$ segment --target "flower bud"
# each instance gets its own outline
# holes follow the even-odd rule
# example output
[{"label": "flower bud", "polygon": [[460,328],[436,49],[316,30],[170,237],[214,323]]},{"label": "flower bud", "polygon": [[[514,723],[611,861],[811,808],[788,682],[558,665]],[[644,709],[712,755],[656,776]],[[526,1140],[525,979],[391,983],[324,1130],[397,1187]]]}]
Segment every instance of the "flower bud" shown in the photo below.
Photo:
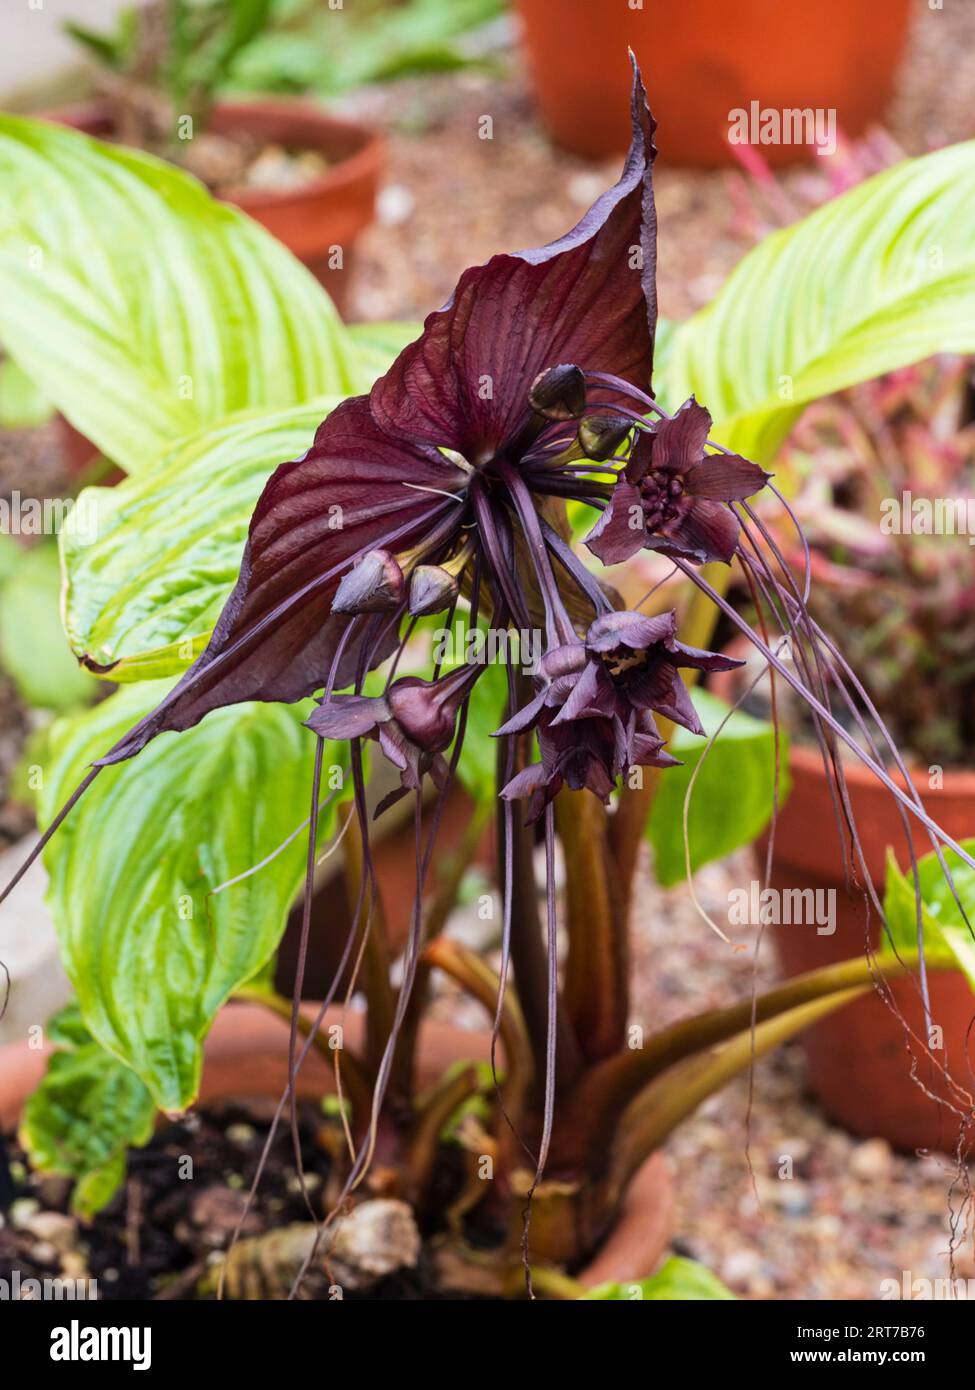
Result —
[{"label": "flower bud", "polygon": [[625,417],[613,414],[598,414],[588,416],[580,421],[578,429],[578,440],[585,456],[595,461],[603,461],[614,456],[633,428],[632,422]]},{"label": "flower bud", "polygon": [[561,364],[540,373],[533,382],[529,392],[529,402],[533,410],[548,420],[565,421],[580,418],[586,406],[586,388],[584,375],[580,368],[573,364]]},{"label": "flower bud", "polygon": [[396,608],[402,602],[405,591],[405,580],[397,559],[386,550],[379,549],[368,552],[341,580],[332,604],[332,612],[355,614],[382,612]]},{"label": "flower bud", "polygon": [[438,753],[447,748],[453,739],[458,710],[483,669],[478,666],[461,667],[433,682],[414,677],[406,677],[394,682],[388,693],[387,700],[396,722],[410,741],[427,753]]},{"label": "flower bud", "polygon": [[409,592],[409,611],[412,616],[420,616],[441,612],[449,608],[458,595],[459,587],[457,578],[442,567],[435,565],[419,565],[414,570],[411,577]]}]

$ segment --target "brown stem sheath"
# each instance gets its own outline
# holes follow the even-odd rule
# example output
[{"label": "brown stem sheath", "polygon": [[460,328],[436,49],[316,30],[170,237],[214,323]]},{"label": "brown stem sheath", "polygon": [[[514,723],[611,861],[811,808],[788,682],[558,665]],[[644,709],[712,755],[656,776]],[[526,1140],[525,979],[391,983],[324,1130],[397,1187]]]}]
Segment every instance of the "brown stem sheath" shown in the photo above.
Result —
[{"label": "brown stem sheath", "polygon": [[[748,1028],[752,1019],[751,999],[683,1020],[650,1037],[641,1049],[623,1052],[590,1070],[582,1080],[572,1100],[572,1114],[566,1115],[564,1129],[580,1159],[603,1143],[623,1110],[641,1090],[667,1069],[706,1048],[722,1042]],[[760,1024],[781,1014],[842,990],[870,987],[880,964],[863,956],[793,977],[755,1000],[755,1023]],[[918,962],[917,952],[905,952],[900,959],[884,957],[882,964],[884,977],[889,980],[908,975]],[[951,953],[925,952],[928,970],[957,969],[957,962]]]},{"label": "brown stem sheath", "polygon": [[565,857],[568,947],[563,992],[566,1009],[586,1061],[597,1061],[615,1054],[623,1046],[629,1006],[628,969],[628,936],[615,883],[608,846],[607,813],[591,792],[565,790],[556,799],[557,826]]}]

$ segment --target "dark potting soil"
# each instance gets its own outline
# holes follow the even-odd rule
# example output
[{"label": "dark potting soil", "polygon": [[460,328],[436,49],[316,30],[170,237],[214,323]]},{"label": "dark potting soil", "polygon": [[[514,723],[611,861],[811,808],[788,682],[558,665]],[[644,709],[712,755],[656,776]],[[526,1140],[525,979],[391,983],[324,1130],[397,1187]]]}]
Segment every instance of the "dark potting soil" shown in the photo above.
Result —
[{"label": "dark potting soil", "polygon": [[[206,1278],[229,1245],[243,1211],[268,1129],[268,1107],[239,1104],[199,1111],[182,1121],[161,1126],[145,1149],[130,1152],[127,1181],[105,1209],[88,1225],[69,1212],[70,1180],[32,1173],[18,1144],[10,1137],[7,1145],[17,1192],[0,1230],[0,1277],[9,1281],[17,1270],[20,1280],[65,1277],[96,1280],[99,1300],[187,1299],[216,1296]],[[310,1219],[295,1162],[290,1132],[284,1127],[269,1155],[255,1200],[242,1228],[242,1238],[259,1236]],[[322,1218],[336,1132],[315,1105],[306,1104],[298,1111],[302,1164],[313,1212]],[[398,1270],[364,1292],[345,1291],[345,1299],[434,1300],[444,1297],[435,1287],[430,1261],[423,1252],[416,1268]],[[328,1299],[328,1278],[312,1276],[300,1296]],[[291,1282],[284,1275],[278,1288],[265,1273],[262,1297],[287,1297]]]}]

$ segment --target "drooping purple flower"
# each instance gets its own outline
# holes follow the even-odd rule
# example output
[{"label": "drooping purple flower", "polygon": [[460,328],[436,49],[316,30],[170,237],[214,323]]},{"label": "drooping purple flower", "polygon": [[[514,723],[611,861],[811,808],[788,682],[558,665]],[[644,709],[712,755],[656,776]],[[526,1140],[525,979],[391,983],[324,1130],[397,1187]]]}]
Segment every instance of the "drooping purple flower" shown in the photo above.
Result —
[{"label": "drooping purple flower", "polygon": [[513,715],[497,732],[499,736],[535,730],[542,760],[520,771],[501,791],[507,799],[530,796],[529,819],[535,819],[562,786],[587,787],[605,801],[617,779],[635,766],[671,767],[677,761],[667,753],[652,715],[659,714],[699,735],[704,733],[689,693],[680,676],[681,667],[713,672],[734,669],[742,661],[689,647],[678,640],[676,612],[650,617],[636,612],[614,611],[602,614],[591,623],[585,637],[550,650],[540,662],[539,676],[542,684],[534,699]]},{"label": "drooping purple flower", "polygon": [[245,700],[296,701],[323,687],[338,690],[355,683],[396,649],[409,598],[399,604],[401,574],[408,596],[413,568],[444,565],[469,546],[468,575],[476,572],[497,619],[524,624],[530,606],[516,557],[527,552],[550,634],[567,641],[573,632],[550,567],[536,500],[546,494],[592,496],[594,483],[558,466],[560,459],[578,459],[593,385],[603,399],[592,412],[602,422],[614,403],[649,401],[656,316],[656,226],[651,177],[654,125],[635,64],[632,101],[633,140],[620,178],[567,235],[541,248],[497,256],[464,272],[448,304],[427,318],[421,337],[404,350],[368,396],[348,399],[324,420],[307,455],[279,467],[267,484],[252,519],[239,579],[201,656],[159,706],[100,760],[100,766],[131,757],[163,730],[185,730],[218,707]]},{"label": "drooping purple flower", "polygon": [[376,809],[377,816],[408,790],[419,790],[423,775],[429,771],[437,787],[445,786],[448,767],[442,755],[455,737],[458,711],[484,668],[469,664],[431,682],[410,676],[394,681],[382,696],[332,695],[325,699],[305,723],[323,739],[346,740],[368,737],[377,740],[384,754],[401,773],[401,790],[385,797]]},{"label": "drooping purple flower", "polygon": [[622,563],[643,547],[701,563],[718,560],[729,563],[737,546],[739,523],[728,503],[748,498],[764,487],[770,476],[757,465],[731,453],[704,453],[712,422],[710,414],[691,397],[673,416],[639,432],[625,469],[613,489],[611,500],[585,543],[604,564]]},{"label": "drooping purple flower", "polygon": [[[710,672],[726,671],[742,665],[740,660],[688,646],[677,639],[677,613],[673,611],[651,617],[634,612],[615,612],[602,615],[591,624],[586,636],[587,673],[591,673],[593,684],[616,700],[619,717],[624,718],[632,711],[651,710],[696,734],[704,732],[689,693],[679,674],[681,667]],[[568,707],[562,712],[566,718],[572,717]]]},{"label": "drooping purple flower", "polygon": [[675,640],[672,614],[653,620],[637,613],[609,612],[592,623],[585,638],[550,649],[540,664],[541,687],[534,699],[513,714],[497,732],[498,737],[534,730],[538,739],[541,761],[522,770],[501,791],[507,799],[530,795],[529,820],[535,819],[564,784],[575,790],[585,786],[605,802],[618,778],[637,766],[669,767],[678,763],[667,751],[653,718],[654,709],[671,717],[676,709],[680,723],[698,720],[674,664],[699,665],[704,669],[725,669],[739,662],[686,648]]},{"label": "drooping purple flower", "polygon": [[615,783],[616,771],[622,760],[617,723],[601,719],[581,721],[571,728],[555,726],[553,711],[543,706],[537,713],[535,728],[539,745],[540,761],[528,765],[518,773],[500,790],[499,795],[507,801],[529,797],[527,822],[535,822],[564,786],[574,790],[588,789],[606,804]]}]

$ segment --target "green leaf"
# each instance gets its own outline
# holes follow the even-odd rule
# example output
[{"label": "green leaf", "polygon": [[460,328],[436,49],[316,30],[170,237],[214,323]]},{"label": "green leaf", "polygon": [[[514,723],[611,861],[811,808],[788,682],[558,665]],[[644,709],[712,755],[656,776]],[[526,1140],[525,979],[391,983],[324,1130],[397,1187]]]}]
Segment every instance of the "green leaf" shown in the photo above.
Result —
[{"label": "green leaf", "polygon": [[164,677],[182,672],[202,649],[237,576],[251,513],[269,474],[281,463],[300,456],[311,444],[316,428],[335,400],[324,400],[278,412],[248,412],[182,442],[148,476],[127,480],[115,488],[85,488],[62,534],[62,556],[66,576],[65,627],[74,652],[118,683]]},{"label": "green leaf", "polygon": [[156,1107],[149,1092],[133,1071],[111,1056],[90,1036],[76,1005],[70,1005],[51,1021],[47,1031],[57,1046],[50,1058],[44,1079],[26,1102],[18,1135],[36,1170],[71,1177],[77,1181],[72,1197],[72,1209],[88,1220],[104,1207],[125,1179],[127,1149],[145,1145],[153,1134]]},{"label": "green leaf", "polygon": [[421,325],[411,323],[384,322],[352,325],[348,331],[356,347],[361,368],[368,376],[370,383],[385,373],[402,350],[421,335],[422,329]]},{"label": "green leaf", "polygon": [[53,411],[49,401],[37,388],[29,376],[11,359],[0,360],[0,428],[9,429],[33,428],[47,423],[52,417]]},{"label": "green leaf", "polygon": [[53,544],[44,544],[20,551],[14,572],[0,591],[0,663],[13,679],[24,701],[32,706],[65,712],[88,702],[98,685],[93,678],[79,666],[66,641],[59,610],[61,584],[57,550]]},{"label": "green leaf", "polygon": [[2,115],[0,125],[0,340],[42,391],[101,452],[132,473],[146,470],[171,443],[242,408],[284,408],[324,393],[347,394],[364,384],[350,342],[324,290],[286,249],[241,212],[213,199],[196,180],[155,158],[40,121]]},{"label": "green leaf", "polygon": [[114,35],[97,32],[86,26],[67,20],[63,25],[64,31],[76,42],[86,49],[90,55],[113,70],[119,70],[124,66],[127,56],[121,34]]},{"label": "green leaf", "polygon": [[458,764],[458,776],[473,799],[481,804],[494,802],[497,793],[496,778],[498,742],[490,736],[503,723],[508,691],[507,667],[503,664],[495,663],[488,665],[474,686],[470,697],[464,742]]},{"label": "green leaf", "polygon": [[23,553],[22,547],[9,535],[5,531],[0,531],[0,587],[16,572]]},{"label": "green leaf", "polygon": [[[729,720],[711,748],[694,785],[687,823],[692,871],[753,841],[769,822],[772,813],[774,785],[774,732],[772,726],[738,711]],[[683,767],[667,769],[661,776],[647,831],[653,850],[657,881],[667,887],[685,879],[686,869],[683,824],[684,799],[690,780],[707,741],[678,728],[668,747],[683,762]],[[694,690],[693,700],[707,735],[712,735],[728,712],[728,706],[704,690]],[[788,791],[787,742],[784,732],[780,738],[779,802],[781,806]]]},{"label": "green leaf", "polygon": [[[972,928],[966,924],[936,854],[934,850],[917,861],[922,904],[922,924],[924,943],[929,948],[944,944],[953,952],[961,969],[975,989],[975,939]],[[884,910],[888,931],[881,934],[881,954],[917,948],[917,917],[914,874],[900,871],[892,850],[888,849]],[[975,923],[975,871],[953,851],[945,849],[943,855],[959,898],[970,923]],[[975,855],[975,838],[958,842],[968,854]]]},{"label": "green leaf", "polygon": [[[45,851],[51,879],[49,898],[63,960],[91,1034],[116,1058],[134,1070],[166,1112],[180,1112],[192,1103],[198,1091],[204,1036],[226,998],[261,969],[275,951],[304,872],[306,837],[303,832],[259,871],[217,894],[213,890],[265,860],[294,833],[308,814],[314,738],[302,725],[312,705],[298,706],[246,704],[214,712],[196,729],[154,740],[137,759],[103,771]],[[54,728],[53,767],[46,778],[39,820],[46,825],[92,762],[161,699],[170,683],[149,682],[124,688],[91,711]],[[343,780],[347,749],[328,744],[325,751],[326,779]],[[322,836],[329,834],[335,814],[335,800],[322,815]]]},{"label": "green leaf", "polygon": [[969,141],[899,164],[839,196],[792,227],[771,235],[743,259],[712,302],[674,330],[656,384],[660,398],[673,407],[693,392],[714,417],[719,440],[761,463],[770,460],[807,402],[940,352],[975,352],[975,222],[970,211],[975,202],[975,142]]},{"label": "green leaf", "polygon": [[606,1283],[591,1290],[579,1301],[728,1301],[736,1298],[716,1276],[699,1263],[680,1257],[670,1257],[655,1275],[629,1283]]}]

